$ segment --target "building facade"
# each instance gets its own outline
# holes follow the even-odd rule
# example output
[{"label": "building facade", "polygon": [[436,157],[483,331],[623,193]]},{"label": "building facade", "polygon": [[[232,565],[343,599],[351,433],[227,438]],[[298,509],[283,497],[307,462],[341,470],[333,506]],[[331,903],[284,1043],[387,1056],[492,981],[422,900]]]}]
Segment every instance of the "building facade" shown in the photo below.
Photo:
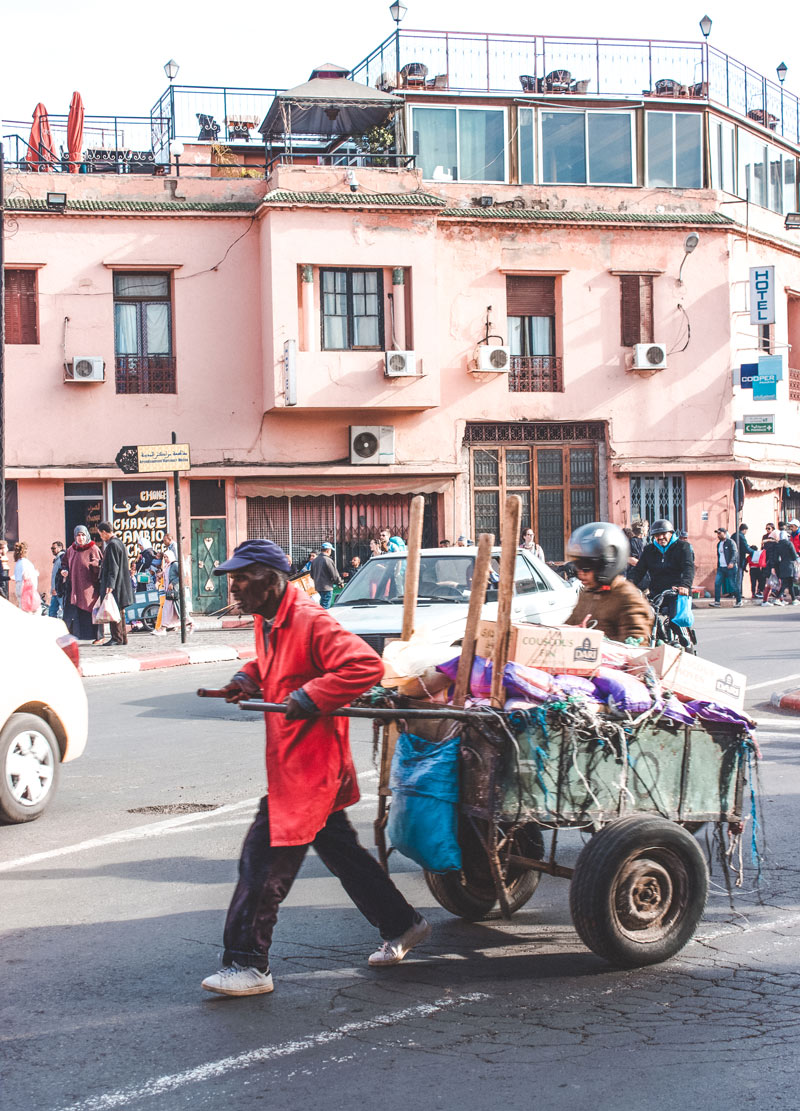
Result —
[{"label": "building facade", "polygon": [[[562,561],[570,531],[589,520],[669,517],[688,532],[698,556],[698,582],[707,585],[714,566],[713,528],[734,526],[733,483],[745,480],[745,518],[759,537],[764,523],[800,507],[800,264],[800,237],[786,215],[797,211],[797,135],[774,134],[770,120],[714,103],[707,82],[637,97],[603,95],[545,78],[520,93],[455,89],[451,81],[388,79],[384,66],[371,82],[393,91],[394,135],[403,157],[364,155],[351,144],[326,157],[298,140],[253,176],[252,144],[241,156],[242,176],[221,176],[210,140],[186,143],[178,175],[170,162],[159,175],[6,172],[6,455],[9,537],[27,539],[40,570],[48,565],[50,541],[71,536],[73,525],[110,516],[128,544],[142,532],[157,543],[175,524],[169,476],[124,476],[114,459],[126,445],[190,443],[192,468],[181,476],[186,551],[190,551],[195,609],[211,611],[226,603],[213,564],[245,537],[268,536],[283,545],[298,564],[325,539],[336,545],[338,559],[368,554],[368,541],[384,525],[402,535],[412,495],[426,495],[425,542],[498,530],[503,497],[515,492],[550,561]],[[767,273],[769,286],[761,323],[752,322],[751,275]],[[57,185],[67,203],[47,202]]]}]

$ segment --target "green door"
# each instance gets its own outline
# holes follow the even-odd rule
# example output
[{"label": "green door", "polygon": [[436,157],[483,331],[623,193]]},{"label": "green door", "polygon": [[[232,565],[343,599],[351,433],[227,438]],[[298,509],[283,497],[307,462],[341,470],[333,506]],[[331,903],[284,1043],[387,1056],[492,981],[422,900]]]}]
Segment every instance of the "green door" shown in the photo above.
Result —
[{"label": "green door", "polygon": [[212,570],[227,558],[226,518],[191,519],[192,588],[193,592],[193,611],[200,613],[210,613],[225,607],[228,603],[227,576],[215,576]]}]

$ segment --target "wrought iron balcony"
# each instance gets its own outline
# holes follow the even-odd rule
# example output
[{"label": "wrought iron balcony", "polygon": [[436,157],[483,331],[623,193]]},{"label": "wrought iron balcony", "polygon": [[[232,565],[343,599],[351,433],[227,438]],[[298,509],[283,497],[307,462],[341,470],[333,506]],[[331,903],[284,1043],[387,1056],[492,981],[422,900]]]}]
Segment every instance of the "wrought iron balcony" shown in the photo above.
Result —
[{"label": "wrought iron balcony", "polygon": [[509,392],[563,392],[562,358],[557,356],[512,356],[508,377]]},{"label": "wrought iron balcony", "polygon": [[121,394],[176,394],[176,358],[172,355],[116,355],[115,363],[116,393]]}]

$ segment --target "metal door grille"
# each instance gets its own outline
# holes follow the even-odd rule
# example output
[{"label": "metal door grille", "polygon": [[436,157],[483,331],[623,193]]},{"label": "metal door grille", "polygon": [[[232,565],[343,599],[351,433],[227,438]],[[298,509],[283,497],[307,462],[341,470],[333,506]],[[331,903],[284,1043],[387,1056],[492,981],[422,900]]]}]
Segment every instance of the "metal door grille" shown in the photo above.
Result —
[{"label": "metal door grille", "polygon": [[683,475],[630,475],[630,498],[631,520],[639,518],[651,524],[657,519],[664,518],[669,519],[676,529],[685,528],[685,481]]}]

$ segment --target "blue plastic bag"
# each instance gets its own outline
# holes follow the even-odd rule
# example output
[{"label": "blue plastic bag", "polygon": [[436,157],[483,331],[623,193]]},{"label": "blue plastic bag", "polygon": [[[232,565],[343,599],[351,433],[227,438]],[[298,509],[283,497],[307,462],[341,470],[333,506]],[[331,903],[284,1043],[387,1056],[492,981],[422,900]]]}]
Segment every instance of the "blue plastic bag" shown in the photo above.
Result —
[{"label": "blue plastic bag", "polygon": [[413,734],[403,732],[398,739],[391,766],[390,783],[392,794],[387,830],[390,841],[396,849],[428,871],[444,872],[461,869],[461,853],[457,838],[459,786],[459,737],[442,743],[425,740]]},{"label": "blue plastic bag", "polygon": [[675,626],[689,628],[694,625],[694,618],[691,603],[691,598],[687,595],[677,594],[675,613],[671,621]]}]

